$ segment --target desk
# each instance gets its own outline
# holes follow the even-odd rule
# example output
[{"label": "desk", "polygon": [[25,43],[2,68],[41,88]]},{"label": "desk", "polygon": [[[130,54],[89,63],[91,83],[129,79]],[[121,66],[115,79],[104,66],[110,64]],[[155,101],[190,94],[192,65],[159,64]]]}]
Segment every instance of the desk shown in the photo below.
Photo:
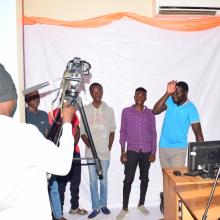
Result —
[{"label": "desk", "polygon": [[[206,208],[207,203],[212,189],[213,184],[209,183],[210,184],[199,184],[187,185],[177,186],[176,185],[175,190],[177,194],[181,200],[182,204],[182,220],[201,220]],[[207,220],[217,220],[220,215],[220,186],[217,185],[212,201],[207,214]]]},{"label": "desk", "polygon": [[180,200],[175,190],[176,185],[177,186],[182,186],[187,185],[200,184],[213,183],[213,180],[207,179],[203,179],[202,177],[198,176],[194,177],[182,175],[183,176],[175,176],[173,173],[174,170],[179,170],[182,174],[186,172],[187,172],[187,168],[176,168],[174,169],[163,169],[163,181],[164,201],[164,220],[177,220],[179,219],[178,215],[179,205],[179,200]]}]

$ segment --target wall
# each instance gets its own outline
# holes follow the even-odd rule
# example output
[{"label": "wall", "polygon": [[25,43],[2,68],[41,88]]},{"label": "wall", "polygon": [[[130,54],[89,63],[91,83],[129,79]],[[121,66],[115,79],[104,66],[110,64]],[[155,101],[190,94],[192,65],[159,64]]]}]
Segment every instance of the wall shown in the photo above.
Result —
[{"label": "wall", "polygon": [[61,0],[63,1],[57,0],[50,0],[46,1],[42,0],[23,0],[24,4],[24,16],[33,16],[46,17],[63,20],[82,20],[87,18],[91,18],[99,16],[113,13],[118,12],[131,12],[145,16],[152,17],[152,4],[153,0],[104,0],[106,1],[100,0]]},{"label": "wall", "polygon": [[10,0],[6,1],[4,0],[0,0],[0,28],[1,26],[0,33],[1,38],[0,45],[0,62],[4,65],[6,69],[11,75],[15,83],[16,87],[18,91],[18,107],[15,116],[18,120],[23,120],[24,116],[21,106],[23,106],[23,97],[21,93],[23,82],[23,62],[22,29],[22,7],[21,0]]}]

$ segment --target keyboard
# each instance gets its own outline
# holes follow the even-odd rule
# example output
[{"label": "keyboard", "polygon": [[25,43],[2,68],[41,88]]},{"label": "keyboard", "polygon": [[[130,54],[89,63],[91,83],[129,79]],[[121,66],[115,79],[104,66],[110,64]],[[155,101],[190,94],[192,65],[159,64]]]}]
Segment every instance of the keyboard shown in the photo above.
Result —
[{"label": "keyboard", "polygon": [[186,173],[182,174],[184,175],[189,176],[196,176],[201,174],[205,174],[206,172],[202,170],[196,170],[194,171],[190,171]]}]

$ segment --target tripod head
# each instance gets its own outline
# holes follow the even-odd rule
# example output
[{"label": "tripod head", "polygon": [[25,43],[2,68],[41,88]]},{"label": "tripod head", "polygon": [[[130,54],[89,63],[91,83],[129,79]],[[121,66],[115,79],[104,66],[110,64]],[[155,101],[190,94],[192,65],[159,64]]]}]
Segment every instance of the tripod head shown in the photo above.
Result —
[{"label": "tripod head", "polygon": [[60,89],[55,99],[53,100],[52,105],[53,105],[60,95],[61,94],[59,106],[62,108],[64,100],[65,100],[71,104],[74,105],[76,104],[76,99],[78,95],[78,91],[77,91],[79,86],[82,81],[83,76],[88,75],[90,74],[91,64],[87,62],[83,60],[82,61],[79,57],[75,57],[67,63],[66,68],[66,69],[63,74],[63,77],[61,82]]}]

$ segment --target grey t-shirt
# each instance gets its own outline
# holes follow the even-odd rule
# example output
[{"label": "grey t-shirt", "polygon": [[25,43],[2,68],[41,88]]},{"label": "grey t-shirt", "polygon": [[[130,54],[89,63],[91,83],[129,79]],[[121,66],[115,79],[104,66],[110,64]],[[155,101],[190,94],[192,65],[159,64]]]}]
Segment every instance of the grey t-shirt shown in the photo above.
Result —
[{"label": "grey t-shirt", "polygon": [[25,109],[26,117],[26,123],[35,125],[44,136],[46,136],[46,131],[48,131],[50,127],[48,120],[48,115],[45,111],[39,110],[36,111],[38,112],[32,112],[27,108]]},{"label": "grey t-shirt", "polygon": [[[113,109],[104,102],[102,102],[98,109],[91,103],[89,104],[84,106],[84,108],[89,126],[95,146],[98,156],[101,160],[109,160],[110,158],[110,152],[108,147],[109,141],[109,136],[111,132],[115,132],[116,127],[115,122],[115,118]],[[88,157],[93,157],[92,153],[90,148],[86,147],[85,152],[85,156]],[[85,129],[83,125],[83,122],[81,122],[81,129],[80,127],[81,135],[85,133]]]}]

